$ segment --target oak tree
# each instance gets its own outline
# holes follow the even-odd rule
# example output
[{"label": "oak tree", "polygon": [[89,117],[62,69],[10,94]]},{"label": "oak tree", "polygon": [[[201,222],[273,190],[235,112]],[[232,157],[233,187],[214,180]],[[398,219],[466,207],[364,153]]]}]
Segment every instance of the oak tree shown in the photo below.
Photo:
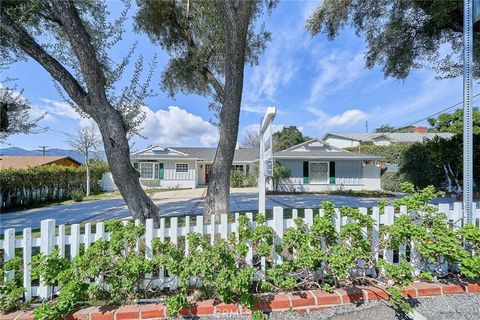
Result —
[{"label": "oak tree", "polygon": [[154,43],[158,44],[170,54],[170,60],[162,75],[162,86],[173,96],[178,93],[190,93],[211,97],[210,109],[214,110],[218,120],[219,138],[216,154],[209,177],[209,182],[204,211],[204,215],[228,213],[230,171],[237,142],[240,110],[243,86],[244,68],[246,63],[256,63],[270,36],[263,26],[258,27],[255,22],[265,9],[271,10],[277,1],[240,1],[236,0],[224,1],[200,1],[178,0],[159,1],[153,0],[136,0],[139,8],[135,18],[137,31],[146,33]]},{"label": "oak tree", "polygon": [[132,51],[117,64],[110,59],[108,52],[123,36],[123,24],[126,19],[126,9],[117,20],[110,21],[108,17],[108,9],[105,3],[100,1],[27,0],[23,1],[3,0],[0,9],[0,31],[1,35],[0,46],[2,65],[29,57],[42,66],[53,78],[60,91],[78,112],[94,120],[99,127],[106,155],[113,178],[133,217],[142,221],[151,217],[159,224],[158,209],[144,191],[139,181],[139,174],[133,167],[130,161],[130,152],[127,135],[136,131],[142,119],[139,103],[148,91],[149,76],[143,85],[139,81],[139,75],[142,71],[143,59],[138,59],[131,84],[119,91],[115,84],[120,78],[132,55]]}]

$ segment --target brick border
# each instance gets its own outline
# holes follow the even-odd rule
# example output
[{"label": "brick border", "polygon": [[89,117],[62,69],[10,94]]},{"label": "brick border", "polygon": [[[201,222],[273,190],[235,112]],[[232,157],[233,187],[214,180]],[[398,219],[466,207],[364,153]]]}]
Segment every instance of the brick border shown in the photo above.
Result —
[{"label": "brick border", "polygon": [[[267,294],[258,296],[252,309],[245,308],[237,304],[216,303],[212,300],[199,301],[182,310],[181,315],[185,316],[194,315],[211,315],[234,314],[249,315],[255,310],[260,310],[266,312],[277,312],[286,311],[309,312],[323,310],[344,304],[359,303],[378,300],[387,300],[390,299],[383,286],[356,286],[333,290],[332,294],[321,290],[312,290],[287,293]],[[157,319],[169,316],[163,304],[139,304],[116,307],[108,306],[84,308],[68,316],[67,320],[120,320]],[[415,282],[404,290],[404,296],[414,298],[467,293],[480,293],[480,282],[444,283]],[[33,311],[17,312],[0,316],[0,320],[33,320]]]}]

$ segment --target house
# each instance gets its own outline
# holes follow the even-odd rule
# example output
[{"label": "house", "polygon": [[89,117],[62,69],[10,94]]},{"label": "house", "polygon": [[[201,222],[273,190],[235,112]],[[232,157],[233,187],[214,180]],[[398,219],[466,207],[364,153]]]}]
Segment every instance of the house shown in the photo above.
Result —
[{"label": "house", "polygon": [[[288,191],[318,191],[342,188],[358,190],[380,190],[380,170],[373,162],[382,158],[376,156],[350,152],[334,147],[320,140],[314,139],[279,152],[274,153],[274,159],[278,161],[290,171],[290,178],[279,183],[278,189]],[[158,145],[154,145],[131,155],[132,164],[140,173],[140,180],[143,186],[148,187],[171,188],[195,188],[209,183],[209,171],[215,156],[216,148],[190,147],[165,147]],[[233,170],[239,170],[247,173],[252,172],[259,157],[259,150],[255,148],[236,149],[233,164]]]},{"label": "house", "polygon": [[289,170],[291,176],[283,181],[278,182],[278,190],[283,191],[308,192],[312,192],[341,189],[362,190],[381,190],[380,175],[380,168],[374,163],[382,159],[377,156],[345,151],[345,150],[335,147],[321,140],[314,139],[278,152],[274,153],[274,159]]},{"label": "house", "polygon": [[62,166],[77,167],[81,166],[81,163],[70,157],[66,156],[5,156],[1,155],[0,158],[0,169],[25,169],[31,167],[43,166],[48,165],[53,165],[53,164]]},{"label": "house", "polygon": [[[145,149],[131,155],[131,160],[135,169],[140,172],[140,180],[143,186],[147,187],[170,188],[195,188],[200,185],[208,184],[209,176],[209,172],[214,160],[216,152],[216,148],[201,147],[165,147],[158,145],[153,145]],[[251,170],[254,162],[258,160],[259,150],[254,148],[235,149],[233,164],[233,170],[239,170],[249,174]]]},{"label": "house", "polygon": [[447,138],[451,138],[455,134],[449,133],[429,133],[427,127],[415,127],[413,131],[414,132],[404,133],[399,132],[387,133],[339,132],[328,133],[321,139],[329,144],[338,148],[344,148],[355,147],[367,143],[372,143],[375,145],[389,145],[393,143],[409,143],[422,142],[426,140],[431,140],[436,137]]}]

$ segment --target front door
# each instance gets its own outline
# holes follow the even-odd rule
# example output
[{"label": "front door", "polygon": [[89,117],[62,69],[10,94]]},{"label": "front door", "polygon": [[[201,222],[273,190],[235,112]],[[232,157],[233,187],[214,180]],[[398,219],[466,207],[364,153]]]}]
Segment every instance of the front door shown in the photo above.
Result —
[{"label": "front door", "polygon": [[205,165],[205,184],[208,184],[209,182],[209,176],[211,168],[212,165]]}]

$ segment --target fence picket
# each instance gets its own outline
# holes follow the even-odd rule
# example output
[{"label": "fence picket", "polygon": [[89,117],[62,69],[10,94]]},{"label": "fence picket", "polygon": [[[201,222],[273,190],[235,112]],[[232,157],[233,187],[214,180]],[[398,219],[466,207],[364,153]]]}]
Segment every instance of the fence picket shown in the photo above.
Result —
[{"label": "fence picket", "polygon": [[313,210],[311,209],[305,209],[305,222],[309,228],[310,227],[313,225]]},{"label": "fence picket", "polygon": [[91,223],[86,223],[84,229],[84,242],[85,250],[86,250],[90,247],[91,239]]},{"label": "fence picket", "polygon": [[[53,249],[55,242],[55,219],[49,219],[41,221],[41,234],[40,253],[47,255],[51,253]],[[43,279],[41,277],[39,287],[38,294],[41,299],[47,299],[51,294],[53,288],[47,286],[43,283]]]},{"label": "fence picket", "polygon": [[185,255],[187,256],[189,251],[188,234],[190,231],[190,216],[186,216],[185,219]]},{"label": "fence picket", "polygon": [[[15,229],[10,228],[12,229],[9,229],[5,230],[4,235],[4,258],[5,262],[10,260],[14,258],[15,256]],[[5,280],[9,280],[13,279],[15,274],[14,271],[7,271],[9,272],[5,272]]]},{"label": "fence picket", "polygon": [[30,301],[32,297],[31,280],[31,264],[30,266],[32,255],[32,228],[25,228],[23,231],[23,237],[22,241],[23,251],[23,286],[25,290],[25,300]]},{"label": "fence picket", "polygon": [[80,228],[79,224],[75,224],[71,225],[70,245],[70,256],[72,259],[78,255],[79,254],[80,244]]},{"label": "fence picket", "polygon": [[64,226],[63,224],[58,226],[58,240],[57,244],[59,249],[59,252],[61,257],[65,257],[65,224]]},{"label": "fence picket", "polygon": [[[48,298],[56,287],[47,287],[41,282],[39,287],[32,287],[31,280],[31,269],[32,247],[40,246],[41,253],[48,254],[52,252],[55,246],[59,247],[60,254],[72,259],[80,253],[80,243],[84,243],[86,249],[101,239],[108,239],[109,235],[105,231],[105,226],[103,222],[96,223],[95,234],[92,234],[91,223],[85,224],[85,232],[80,234],[80,224],[72,224],[70,230],[70,235],[65,234],[66,225],[59,225],[56,233],[55,219],[41,221],[41,232],[39,238],[33,238],[31,228],[24,229],[22,239],[15,241],[15,229],[6,229],[4,240],[0,240],[0,245],[4,252],[5,262],[13,258],[16,248],[21,248],[23,257],[23,285],[25,289],[25,297],[28,301],[34,296],[38,296],[42,299]],[[192,230],[203,235],[208,235],[213,244],[217,232],[222,239],[228,239],[233,232],[239,241],[239,213],[235,213],[235,222],[229,223],[227,214],[220,215],[220,224],[216,224],[214,215],[206,225],[203,216],[197,216],[195,225],[191,224],[191,217],[185,216],[185,226],[179,226],[177,217],[170,218],[170,227],[166,228],[165,218],[160,219],[160,228],[156,229],[152,218],[145,221],[145,258],[149,260],[153,259],[152,240],[157,237],[164,242],[167,236],[173,245],[178,246],[179,238],[185,236]],[[395,209],[387,205],[384,209],[384,214],[380,214],[380,210],[377,206],[371,209],[374,222],[371,232],[365,228],[361,229],[365,237],[370,237],[376,260],[383,254],[383,258],[392,263],[394,259],[394,252],[386,248],[378,247],[381,235],[381,225],[388,226],[394,223],[395,214],[421,214],[402,206],[399,213],[395,213]],[[298,209],[292,209],[292,219],[284,217],[285,211],[280,207],[273,207],[273,219],[266,221],[266,225],[272,227],[275,233],[274,246],[281,245],[285,229],[292,226],[292,222],[298,215]],[[462,224],[463,210],[462,203],[456,202],[451,210],[449,204],[441,204],[437,206],[439,212],[445,213],[455,228]],[[412,242],[410,243],[410,262],[417,276],[424,267],[424,263]],[[161,287],[167,286],[174,290],[177,284],[174,275],[166,275],[165,270],[160,270],[159,279],[150,283]],[[335,227],[338,231],[345,223],[350,223],[350,220],[345,221],[344,217],[340,217],[340,211],[336,208],[333,222]],[[254,252],[252,243],[247,242],[248,250],[245,261],[249,265],[253,265]],[[266,264],[266,258],[260,258],[260,269],[256,275],[256,279],[260,280],[265,276]],[[314,214],[312,209],[304,209],[304,220],[307,225],[312,226]],[[398,250],[400,260],[405,259],[407,252],[407,244],[401,244]],[[474,209],[474,223],[478,224],[480,209],[476,203]],[[273,264],[282,263],[282,256],[273,251]],[[245,214],[255,229],[256,225],[252,212]],[[143,237],[139,237],[136,241],[135,250],[143,243]],[[368,215],[369,209],[362,207],[358,209],[361,214]],[[6,272],[3,277],[10,279],[14,277],[14,272]],[[375,269],[364,270],[367,274],[375,276]],[[364,269],[365,262],[358,259],[358,266]],[[70,255],[65,253],[67,245],[70,245]],[[187,252],[189,245],[186,239],[185,246]],[[147,274],[147,278],[151,281],[152,274]],[[323,210],[319,210],[320,215],[324,214]],[[138,219],[135,224],[140,225]]]},{"label": "fence picket", "polygon": [[[276,247],[281,246],[284,230],[284,215],[283,208],[275,206],[273,208],[274,232],[275,230],[274,245],[274,249],[273,262],[276,264],[280,264],[282,263],[282,259],[281,255],[276,252]],[[305,210],[306,211],[309,209]]]}]

